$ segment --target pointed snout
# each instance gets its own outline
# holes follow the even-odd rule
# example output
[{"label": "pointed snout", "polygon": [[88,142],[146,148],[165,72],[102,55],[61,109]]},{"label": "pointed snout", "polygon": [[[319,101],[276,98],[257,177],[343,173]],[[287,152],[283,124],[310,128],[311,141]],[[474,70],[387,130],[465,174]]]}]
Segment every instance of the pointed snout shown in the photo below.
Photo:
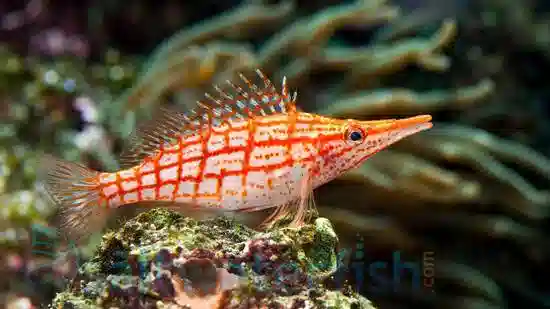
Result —
[{"label": "pointed snout", "polygon": [[373,134],[388,133],[394,131],[402,132],[403,131],[409,133],[405,135],[413,134],[421,131],[426,130],[432,127],[432,122],[431,124],[432,117],[429,115],[420,115],[417,116],[399,119],[391,119],[371,121],[362,121],[361,123],[367,127],[369,134]]}]

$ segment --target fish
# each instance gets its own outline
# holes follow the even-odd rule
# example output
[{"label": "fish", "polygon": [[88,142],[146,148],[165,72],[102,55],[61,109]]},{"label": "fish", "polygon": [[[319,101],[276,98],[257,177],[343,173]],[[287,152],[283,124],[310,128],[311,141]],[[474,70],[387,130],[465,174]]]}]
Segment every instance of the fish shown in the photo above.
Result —
[{"label": "fish", "polygon": [[42,156],[39,174],[41,186],[59,210],[60,228],[74,239],[99,231],[106,223],[113,209],[140,202],[150,203],[154,207],[163,207],[175,210],[210,212],[216,215],[228,215],[274,209],[261,225],[267,228],[284,217],[290,217],[289,227],[298,227],[304,224],[316,210],[313,190],[363,163],[371,156],[403,138],[432,127],[431,115],[421,115],[398,119],[372,120],[339,119],[303,111],[297,106],[297,92],[290,93],[284,76],[280,90],[257,68],[258,81],[252,83],[244,74],[239,73],[241,87],[229,79],[224,90],[220,85],[212,85],[217,94],[205,93],[205,100],[199,101],[193,109],[185,111],[172,107],[160,107],[152,118],[137,125],[120,157],[121,168],[115,172],[104,172],[93,170],[79,163],[67,161],[48,154]]}]

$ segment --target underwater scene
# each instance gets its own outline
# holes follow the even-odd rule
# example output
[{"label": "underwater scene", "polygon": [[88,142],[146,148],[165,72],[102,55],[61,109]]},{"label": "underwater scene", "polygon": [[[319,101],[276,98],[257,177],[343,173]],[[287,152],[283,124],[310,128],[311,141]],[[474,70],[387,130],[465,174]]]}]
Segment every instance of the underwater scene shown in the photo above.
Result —
[{"label": "underwater scene", "polygon": [[444,309],[550,308],[550,166],[550,2],[541,0],[270,0],[134,1],[0,0],[0,307],[9,309],[54,308],[64,309],[123,308],[242,309],[255,308]]}]

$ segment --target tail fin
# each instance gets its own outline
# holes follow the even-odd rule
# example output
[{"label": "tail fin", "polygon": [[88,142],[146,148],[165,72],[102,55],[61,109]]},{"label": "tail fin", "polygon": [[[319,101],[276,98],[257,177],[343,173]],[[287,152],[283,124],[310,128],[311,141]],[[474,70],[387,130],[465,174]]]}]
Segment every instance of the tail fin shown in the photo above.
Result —
[{"label": "tail fin", "polygon": [[100,205],[99,200],[99,184],[98,176],[99,172],[94,171],[82,165],[62,160],[49,155],[44,155],[40,160],[38,168],[38,180],[40,185],[43,190],[59,207],[56,213],[55,224],[66,234],[73,240],[77,241],[81,240],[83,236],[91,236],[92,233],[101,231],[107,222],[109,210],[106,205]]}]

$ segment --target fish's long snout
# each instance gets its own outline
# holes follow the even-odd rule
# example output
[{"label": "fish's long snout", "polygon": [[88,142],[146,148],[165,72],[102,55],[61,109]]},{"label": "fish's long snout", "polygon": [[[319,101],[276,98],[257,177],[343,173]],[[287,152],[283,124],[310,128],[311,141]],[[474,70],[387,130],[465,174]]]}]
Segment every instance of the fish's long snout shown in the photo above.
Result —
[{"label": "fish's long snout", "polygon": [[429,115],[420,115],[418,116],[411,117],[400,119],[391,119],[376,121],[364,121],[361,122],[369,128],[369,133],[376,134],[394,132],[402,132],[407,133],[404,135],[409,135],[425,130],[429,129],[434,125],[431,123],[432,117]]},{"label": "fish's long snout", "polygon": [[395,125],[399,127],[408,127],[416,125],[432,125],[431,121],[432,119],[431,115],[418,115],[420,116],[408,117],[410,118],[399,119],[395,120]]}]

